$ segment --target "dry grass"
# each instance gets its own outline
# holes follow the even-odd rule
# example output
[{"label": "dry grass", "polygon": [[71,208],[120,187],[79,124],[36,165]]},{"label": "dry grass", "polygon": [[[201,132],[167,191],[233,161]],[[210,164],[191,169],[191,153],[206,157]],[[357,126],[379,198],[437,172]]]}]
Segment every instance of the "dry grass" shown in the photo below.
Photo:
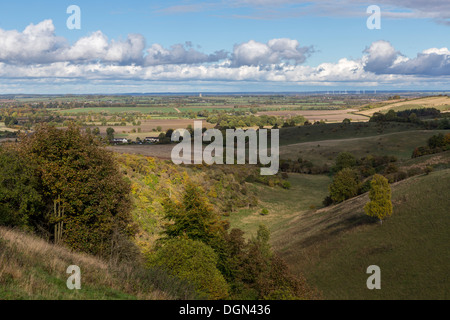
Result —
[{"label": "dry grass", "polygon": [[[163,292],[139,285],[131,266],[124,266],[113,269],[104,261],[95,257],[70,251],[66,248],[50,244],[43,240],[22,232],[0,227],[0,299],[62,299],[85,299],[89,300],[108,299],[148,299],[152,300],[169,299],[168,295]],[[70,265],[78,265],[81,270],[82,290],[71,291],[67,289],[66,282],[69,276],[66,271]]]}]

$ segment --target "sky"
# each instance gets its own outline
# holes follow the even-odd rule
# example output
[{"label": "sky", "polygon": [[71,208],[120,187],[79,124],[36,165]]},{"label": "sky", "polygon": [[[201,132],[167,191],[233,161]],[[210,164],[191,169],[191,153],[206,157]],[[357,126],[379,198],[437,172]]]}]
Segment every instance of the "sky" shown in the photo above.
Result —
[{"label": "sky", "polygon": [[[109,93],[206,92],[288,92],[350,90],[449,90],[450,79],[450,0],[377,0],[370,2],[359,0],[323,0],[315,1],[293,0],[237,0],[217,1],[177,0],[155,1],[138,0],[118,1],[53,0],[25,1],[2,2],[0,13],[0,94],[27,93],[60,94]],[[378,20],[375,12],[367,8],[373,4],[381,10]],[[67,10],[75,4],[78,10]]]}]

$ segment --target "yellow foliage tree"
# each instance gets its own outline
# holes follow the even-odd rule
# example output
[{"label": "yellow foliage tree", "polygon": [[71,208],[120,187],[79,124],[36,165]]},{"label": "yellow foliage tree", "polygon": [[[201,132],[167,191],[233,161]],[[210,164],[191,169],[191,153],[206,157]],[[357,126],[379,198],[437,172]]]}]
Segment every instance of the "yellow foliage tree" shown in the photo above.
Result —
[{"label": "yellow foliage tree", "polygon": [[366,215],[378,218],[382,224],[383,220],[387,217],[391,216],[393,212],[393,207],[391,199],[391,189],[389,183],[387,179],[381,175],[376,174],[371,182],[371,187],[369,195],[370,201],[366,204],[365,209]]}]

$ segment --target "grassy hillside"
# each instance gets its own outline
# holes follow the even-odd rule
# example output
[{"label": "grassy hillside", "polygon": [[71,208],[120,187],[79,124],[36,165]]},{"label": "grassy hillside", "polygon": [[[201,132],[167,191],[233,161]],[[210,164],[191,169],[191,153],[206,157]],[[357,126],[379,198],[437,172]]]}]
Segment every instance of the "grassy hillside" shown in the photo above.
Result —
[{"label": "grassy hillside", "polygon": [[336,157],[340,152],[350,152],[358,158],[362,158],[370,154],[384,156],[382,155],[394,156],[402,160],[410,159],[415,148],[422,145],[426,145],[429,138],[434,135],[441,132],[445,135],[449,130],[435,130],[431,131],[425,130],[415,130],[413,131],[406,131],[363,137],[356,136],[352,138],[339,139],[301,143],[284,146],[280,148],[280,157],[283,159],[297,159],[300,157],[306,160],[312,161],[315,165],[333,164]]},{"label": "grassy hillside", "polygon": [[328,140],[333,140],[355,138],[361,138],[393,133],[402,132],[412,130],[418,130],[422,128],[416,124],[410,123],[392,123],[358,122],[345,125],[341,123],[327,124],[306,126],[283,128],[280,131],[280,145],[283,146],[300,143]]},{"label": "grassy hillside", "polygon": [[[450,201],[448,195],[450,184],[450,170],[446,169],[424,176],[414,177],[392,186],[393,193],[394,215],[382,225],[365,216],[363,208],[368,199],[366,194],[332,207],[302,213],[290,221],[289,226],[273,235],[274,246],[288,262],[293,271],[303,272],[312,285],[316,285],[327,299],[449,299],[450,245],[450,224],[449,213]],[[382,276],[382,290],[369,291],[366,286],[367,277],[366,270],[369,265],[380,265]]]},{"label": "grassy hillside", "polygon": [[[0,300],[124,300],[147,299],[155,300],[176,298],[186,288],[180,282],[170,278],[160,271],[138,270],[129,266],[125,266],[112,268],[104,261],[92,256],[74,253],[63,247],[50,244],[36,237],[6,228],[0,226]],[[78,265],[81,270],[81,283],[82,289],[72,291],[67,288],[66,281],[70,275],[65,272],[70,265]],[[193,298],[186,289],[184,298]]]},{"label": "grassy hillside", "polygon": [[[281,231],[285,229],[291,219],[298,215],[298,213],[310,210],[322,206],[322,201],[328,194],[328,186],[331,182],[331,178],[324,175],[289,174],[289,181],[292,187],[288,190],[260,185],[252,185],[258,195],[260,202],[258,208],[242,209],[237,213],[233,213],[227,218],[230,222],[233,228],[239,228],[247,232],[247,236],[255,235],[260,224],[264,224],[270,227],[271,232]],[[265,216],[261,215],[262,208],[268,209],[269,214]]]}]

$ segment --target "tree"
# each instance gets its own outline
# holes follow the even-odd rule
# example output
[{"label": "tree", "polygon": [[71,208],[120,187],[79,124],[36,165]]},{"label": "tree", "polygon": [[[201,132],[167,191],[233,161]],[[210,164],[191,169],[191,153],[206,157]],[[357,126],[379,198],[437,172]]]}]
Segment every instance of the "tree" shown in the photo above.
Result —
[{"label": "tree", "polygon": [[189,180],[186,185],[182,202],[178,203],[167,197],[164,200],[163,204],[165,211],[165,218],[173,223],[166,224],[165,234],[167,238],[177,238],[181,236],[185,236],[191,239],[201,241],[215,248],[222,239],[225,228],[225,224],[214,211],[205,194],[204,190]]},{"label": "tree", "polygon": [[92,134],[96,136],[100,135],[100,129],[97,127],[96,127],[92,130]]},{"label": "tree", "polygon": [[106,131],[108,140],[114,140],[114,135],[115,131],[114,129],[109,127]]},{"label": "tree", "polygon": [[165,137],[171,139],[172,135],[174,131],[173,129],[168,129],[165,135]]},{"label": "tree", "polygon": [[371,182],[371,187],[369,195],[370,201],[366,205],[364,209],[367,215],[369,216],[378,218],[380,220],[381,224],[385,218],[391,216],[393,211],[393,206],[391,200],[391,189],[389,183],[387,179],[381,175],[376,174],[373,178]]},{"label": "tree", "polygon": [[344,201],[357,195],[358,189],[358,178],[357,174],[355,170],[349,168],[345,168],[337,173],[332,183],[329,188],[331,198],[335,203],[339,203]]},{"label": "tree", "polygon": [[37,177],[33,174],[36,167],[36,163],[27,161],[19,155],[17,151],[12,149],[0,149],[0,225],[4,225],[12,227],[18,227],[24,229],[33,229],[33,225],[38,222],[37,218],[46,208],[43,196],[39,193],[40,186]]},{"label": "tree", "polygon": [[[37,180],[39,193],[47,207],[33,216],[34,228],[37,229],[41,226],[51,226],[55,221],[53,210],[56,200],[65,209],[63,242],[71,248],[76,250],[110,257],[113,234],[118,232],[125,237],[130,237],[134,235],[134,226],[130,212],[131,208],[130,189],[129,183],[125,181],[113,155],[102,147],[98,139],[91,135],[84,134],[78,127],[72,125],[66,130],[60,130],[46,125],[42,125],[36,129],[33,135],[23,135],[18,146],[18,154],[26,163],[33,164],[32,177]],[[50,227],[47,231],[51,236],[54,231]]]},{"label": "tree", "polygon": [[229,289],[227,283],[217,267],[218,259],[217,255],[211,247],[200,241],[184,238],[171,239],[167,242],[157,251],[155,255],[150,257],[150,265],[161,267],[173,275],[194,285],[198,294],[209,299],[223,299],[227,298]]},{"label": "tree", "polygon": [[333,170],[334,172],[338,172],[341,170],[345,168],[351,168],[357,165],[357,160],[354,156],[354,155],[348,152],[340,152],[335,161],[335,167],[334,165]]}]

